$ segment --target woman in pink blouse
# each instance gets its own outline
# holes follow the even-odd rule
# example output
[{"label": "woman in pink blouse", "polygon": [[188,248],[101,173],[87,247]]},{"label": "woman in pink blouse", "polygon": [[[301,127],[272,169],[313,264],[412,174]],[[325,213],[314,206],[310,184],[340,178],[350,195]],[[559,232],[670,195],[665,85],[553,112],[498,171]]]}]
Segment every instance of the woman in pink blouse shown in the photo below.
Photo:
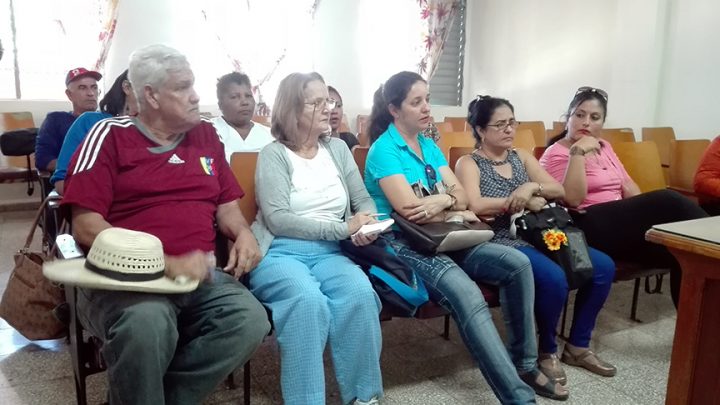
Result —
[{"label": "woman in pink blouse", "polygon": [[649,266],[671,267],[671,294],[677,307],[680,283],[680,266],[671,254],[662,246],[645,241],[644,235],[649,228],[656,224],[700,218],[708,215],[696,204],[674,191],[664,190],[642,193],[637,185],[625,170],[609,143],[599,138],[607,113],[608,94],[603,90],[590,87],[581,87],[577,91],[567,111],[567,122],[565,130],[553,139],[540,160],[540,164],[556,179],[563,184],[565,191],[564,201],[568,206],[582,209],[587,212],[578,218],[578,224],[586,234],[588,244],[610,255],[613,259],[640,262]]}]

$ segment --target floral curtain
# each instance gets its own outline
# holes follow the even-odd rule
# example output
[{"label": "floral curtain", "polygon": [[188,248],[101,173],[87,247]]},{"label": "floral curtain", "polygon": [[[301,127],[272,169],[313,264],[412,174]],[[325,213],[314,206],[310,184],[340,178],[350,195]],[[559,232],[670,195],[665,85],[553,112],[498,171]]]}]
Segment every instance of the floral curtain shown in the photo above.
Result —
[{"label": "floral curtain", "polygon": [[100,5],[101,12],[104,16],[101,24],[102,24],[98,39],[100,51],[98,58],[94,66],[94,70],[102,70],[104,67],[112,41],[114,35],[117,22],[118,6],[119,0],[104,0]]},{"label": "floral curtain", "polygon": [[252,81],[253,89],[257,96],[257,115],[269,115],[270,111],[265,102],[262,92],[263,85],[267,84],[287,57],[295,53],[297,43],[292,39],[302,32],[309,32],[320,0],[248,0],[240,2],[236,1],[220,2],[204,6],[201,12],[207,27],[215,38],[234,70],[248,75]]},{"label": "floral curtain", "polygon": [[434,73],[437,67],[441,53],[443,49],[451,28],[453,20],[460,10],[461,0],[418,0],[418,4],[421,10],[420,17],[424,24],[423,37],[424,53],[418,65],[418,71],[426,80],[430,80]]}]

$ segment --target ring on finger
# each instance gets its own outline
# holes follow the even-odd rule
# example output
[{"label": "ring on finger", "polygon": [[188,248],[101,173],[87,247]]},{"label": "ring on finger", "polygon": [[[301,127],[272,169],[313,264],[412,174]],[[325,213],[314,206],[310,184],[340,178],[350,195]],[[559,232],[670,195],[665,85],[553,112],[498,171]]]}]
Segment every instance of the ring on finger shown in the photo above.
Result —
[{"label": "ring on finger", "polygon": [[424,216],[427,217],[428,217],[428,213],[427,210],[423,210]]}]

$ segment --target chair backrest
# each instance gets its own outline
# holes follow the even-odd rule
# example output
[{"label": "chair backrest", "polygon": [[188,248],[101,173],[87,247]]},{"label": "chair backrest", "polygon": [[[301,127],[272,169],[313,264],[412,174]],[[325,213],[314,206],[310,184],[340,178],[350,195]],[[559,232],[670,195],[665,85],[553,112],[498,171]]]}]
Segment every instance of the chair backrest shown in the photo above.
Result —
[{"label": "chair backrest", "polygon": [[531,153],[533,152],[533,150],[537,145],[534,135],[532,131],[528,129],[517,129],[513,143],[513,147],[523,149]]},{"label": "chair backrest", "polygon": [[546,131],[545,126],[543,121],[521,121],[516,131],[526,130],[525,129],[532,131],[535,141],[535,145],[545,145]]},{"label": "chair backrest", "polygon": [[446,117],[444,118],[444,122],[448,123],[452,126],[452,131],[457,132],[462,132],[471,129],[467,127],[467,117]]},{"label": "chair backrest", "polygon": [[654,142],[646,141],[641,142],[621,142],[613,145],[614,150],[626,170],[632,179],[636,182],[642,193],[666,188],[666,184],[661,165],[660,158],[657,146]]},{"label": "chair backrest", "polygon": [[458,161],[460,157],[473,153],[475,149],[474,147],[458,147],[456,146],[449,149],[449,156],[448,160],[449,166],[451,170],[455,171],[456,166]]},{"label": "chair backrest", "polygon": [[545,151],[547,147],[545,146],[536,146],[533,150],[533,154],[535,158],[539,160],[541,158]]},{"label": "chair backrest", "polygon": [[255,174],[258,156],[258,152],[236,152],[232,154],[230,163],[231,169],[238,183],[243,190],[245,194],[240,200],[239,204],[244,217],[249,224],[253,222],[256,216],[258,210],[255,193]]},{"label": "chair backrest", "polygon": [[470,131],[463,131],[461,132],[454,132],[442,133],[440,138],[437,143],[443,154],[447,160],[450,147],[475,147],[475,140]]},{"label": "chair backrest", "polygon": [[660,154],[661,162],[664,167],[669,167],[670,161],[670,142],[676,139],[674,131],[672,127],[642,127],[642,141],[652,141],[656,143]]},{"label": "chair backrest", "polygon": [[634,142],[636,141],[633,130],[630,128],[603,128],[599,137],[607,141],[615,148],[615,145],[622,142]]},{"label": "chair backrest", "polygon": [[701,158],[711,141],[707,139],[699,139],[697,140],[679,140],[671,141],[669,177],[670,177],[669,186],[694,194],[694,177],[700,162]]},{"label": "chair backrest", "polygon": [[553,121],[552,130],[555,134],[559,134],[561,132],[565,129],[566,123],[565,121]]},{"label": "chair backrest", "polygon": [[364,146],[357,145],[352,148],[352,154],[361,176],[364,178],[365,167],[366,159],[368,154],[369,148]]},{"label": "chair backrest", "polygon": [[271,117],[269,116],[255,115],[251,120],[259,124],[269,127],[271,126]]},{"label": "chair backrest", "polygon": [[435,125],[437,129],[441,134],[451,132],[455,131],[454,130],[452,124],[448,122],[436,122]]}]

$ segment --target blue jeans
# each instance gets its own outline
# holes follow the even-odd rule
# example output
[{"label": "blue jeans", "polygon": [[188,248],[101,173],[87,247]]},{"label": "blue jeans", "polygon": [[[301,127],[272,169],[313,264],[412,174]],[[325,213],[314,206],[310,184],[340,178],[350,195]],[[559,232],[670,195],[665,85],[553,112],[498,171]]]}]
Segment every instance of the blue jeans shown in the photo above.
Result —
[{"label": "blue jeans", "polygon": [[[477,363],[483,375],[502,404],[520,404],[535,403],[535,392],[519,378],[518,373],[530,372],[536,368],[537,353],[532,308],[534,296],[532,275],[528,259],[517,250],[497,244],[485,243],[470,249],[454,253],[452,257],[442,254],[427,256],[416,252],[408,247],[406,241],[398,234],[385,236],[401,258],[413,268],[424,281],[433,300],[450,311],[458,327],[460,335]],[[489,308],[475,281],[480,281],[499,286],[501,291],[501,301],[508,332],[510,351],[509,355],[493,323]]]},{"label": "blue jeans", "polygon": [[[540,353],[557,353],[556,332],[559,318],[568,294],[568,286],[565,274],[560,266],[541,252],[530,246],[523,246],[517,248],[530,259],[534,276],[536,292],[535,312],[538,328]],[[576,296],[575,307],[569,339],[569,343],[575,346],[585,348],[589,347],[590,338],[598,315],[609,293],[615,273],[615,265],[611,258],[604,253],[590,247],[589,251],[594,270],[592,281],[579,289]]]},{"label": "blue jeans", "polygon": [[256,269],[249,273],[250,288],[257,298],[271,310],[281,357],[281,385],[284,403],[308,405],[326,403],[323,352],[328,342],[343,404],[356,399],[365,401],[382,396],[382,381],[379,361],[382,339],[379,321],[380,301],[363,271],[340,252],[339,244],[335,241],[312,241],[281,237],[273,241],[268,252]]}]

